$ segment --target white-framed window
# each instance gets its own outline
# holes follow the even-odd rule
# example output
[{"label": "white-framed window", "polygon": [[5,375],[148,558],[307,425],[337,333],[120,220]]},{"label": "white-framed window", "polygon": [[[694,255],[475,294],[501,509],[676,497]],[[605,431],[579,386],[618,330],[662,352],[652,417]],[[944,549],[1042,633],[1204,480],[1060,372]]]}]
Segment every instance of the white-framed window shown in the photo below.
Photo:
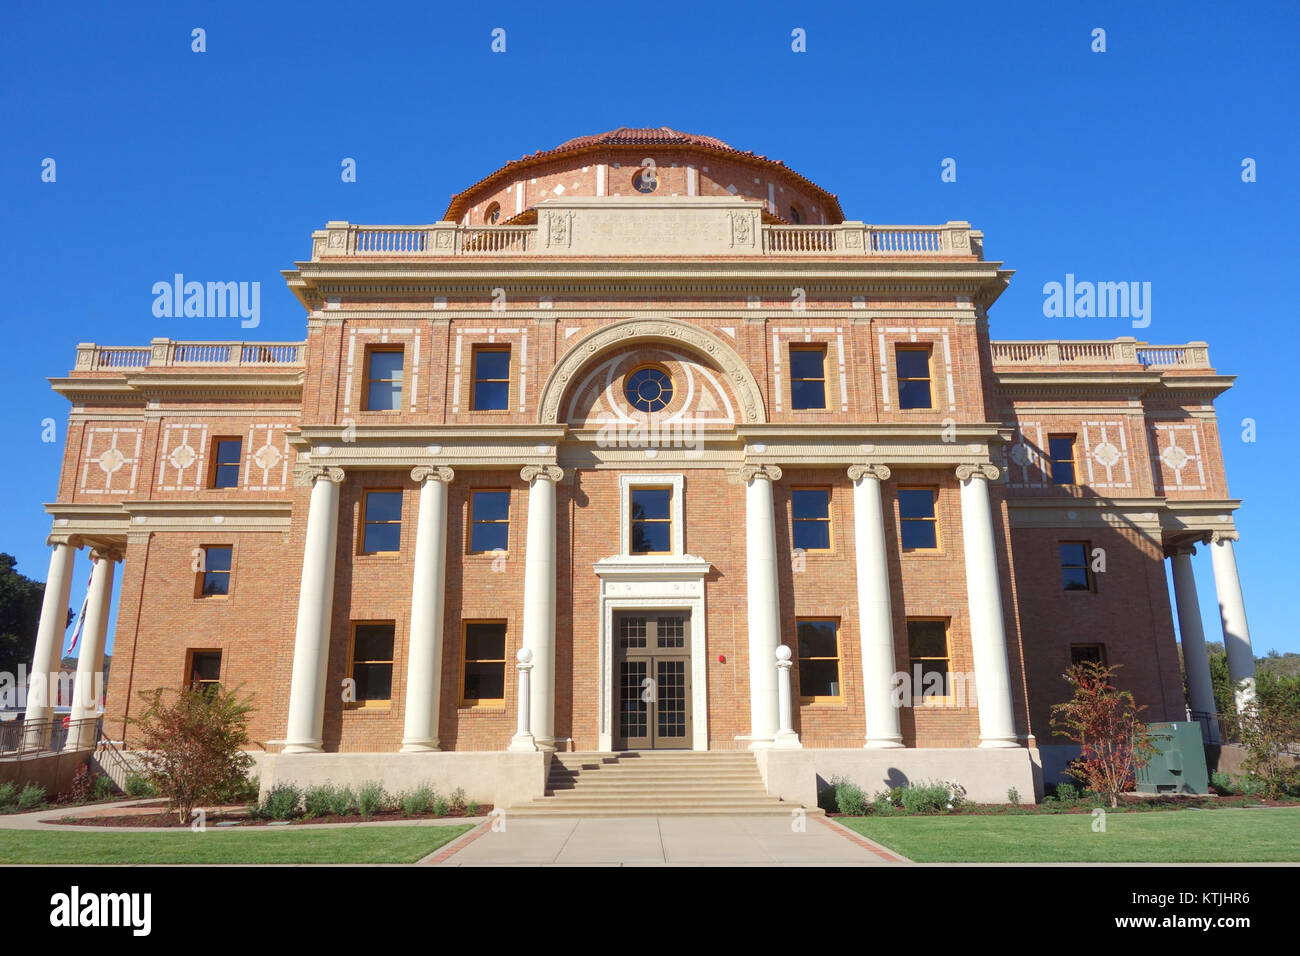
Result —
[{"label": "white-framed window", "polygon": [[620,475],[620,554],[624,556],[654,556],[671,555],[680,556],[684,553],[683,508],[684,475],[678,474],[637,474]]}]

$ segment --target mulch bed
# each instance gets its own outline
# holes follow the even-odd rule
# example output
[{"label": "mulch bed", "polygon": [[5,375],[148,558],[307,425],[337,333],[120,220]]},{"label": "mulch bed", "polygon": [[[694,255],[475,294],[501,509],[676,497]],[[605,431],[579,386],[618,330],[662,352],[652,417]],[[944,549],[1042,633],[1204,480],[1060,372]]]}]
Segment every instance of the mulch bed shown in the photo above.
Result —
[{"label": "mulch bed", "polygon": [[[147,813],[79,816],[69,816],[46,822],[69,825],[86,825],[116,828],[160,827],[183,829],[191,827],[190,821],[181,822],[175,812],[163,810]],[[288,822],[288,826],[307,824],[387,823],[418,820],[438,820],[469,817],[468,811],[462,810],[439,815],[433,813],[404,815],[399,811],[381,811],[367,819],[359,815],[300,818]],[[205,823],[208,827],[220,823],[228,823],[238,827],[285,826],[283,822],[248,818],[247,808],[226,808],[207,811]],[[479,804],[479,817],[488,814],[494,807],[489,804]]]},{"label": "mulch bed", "polygon": [[[1272,800],[1258,797],[1210,795],[1170,795],[1154,796],[1121,794],[1117,810],[1130,809],[1138,811],[1157,811],[1175,809],[1212,809],[1250,807],[1259,808],[1300,807],[1300,800]],[[963,815],[984,816],[1015,813],[1052,815],[1067,814],[1090,814],[1098,807],[1107,810],[1111,809],[1107,800],[1103,799],[1096,802],[1081,802],[1064,807],[1052,801],[1036,804],[974,804],[932,815],[955,816]],[[829,809],[826,816],[833,817],[849,816]],[[927,815],[923,814],[907,814],[897,808],[894,813],[898,815]]]}]

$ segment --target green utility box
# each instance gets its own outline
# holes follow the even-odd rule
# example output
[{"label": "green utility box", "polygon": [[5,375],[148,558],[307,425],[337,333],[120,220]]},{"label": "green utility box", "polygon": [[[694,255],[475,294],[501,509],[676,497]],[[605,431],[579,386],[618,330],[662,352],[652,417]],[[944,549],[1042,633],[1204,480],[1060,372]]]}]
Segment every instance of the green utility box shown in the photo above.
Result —
[{"label": "green utility box", "polygon": [[1136,791],[1146,793],[1177,793],[1208,794],[1208,775],[1203,743],[1201,725],[1193,721],[1149,724],[1148,729],[1158,751],[1146,766],[1136,773]]}]

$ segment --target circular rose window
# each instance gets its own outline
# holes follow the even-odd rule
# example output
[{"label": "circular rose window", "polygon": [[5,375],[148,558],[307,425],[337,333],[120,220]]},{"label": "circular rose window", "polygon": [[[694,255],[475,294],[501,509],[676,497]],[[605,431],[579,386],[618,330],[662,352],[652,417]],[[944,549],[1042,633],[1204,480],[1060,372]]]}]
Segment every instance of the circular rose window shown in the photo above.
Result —
[{"label": "circular rose window", "polygon": [[633,185],[636,190],[642,193],[652,193],[657,189],[658,183],[657,177],[653,167],[648,167],[637,173],[633,178]]},{"label": "circular rose window", "polygon": [[627,378],[625,385],[625,394],[628,401],[635,409],[645,412],[656,412],[666,407],[672,399],[673,387],[671,377],[662,369],[651,365],[634,370]]}]

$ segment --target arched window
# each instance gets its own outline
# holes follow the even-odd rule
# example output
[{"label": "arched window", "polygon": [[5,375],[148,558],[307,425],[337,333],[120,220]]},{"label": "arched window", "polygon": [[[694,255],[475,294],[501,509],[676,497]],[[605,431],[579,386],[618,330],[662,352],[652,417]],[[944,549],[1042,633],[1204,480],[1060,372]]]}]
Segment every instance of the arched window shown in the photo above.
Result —
[{"label": "arched window", "polygon": [[789,208],[789,221],[793,224],[801,224],[803,219],[801,211],[797,205],[793,204]]},{"label": "arched window", "polygon": [[484,222],[487,224],[496,224],[500,217],[500,207],[499,203],[493,202],[488,207],[485,213]]}]

